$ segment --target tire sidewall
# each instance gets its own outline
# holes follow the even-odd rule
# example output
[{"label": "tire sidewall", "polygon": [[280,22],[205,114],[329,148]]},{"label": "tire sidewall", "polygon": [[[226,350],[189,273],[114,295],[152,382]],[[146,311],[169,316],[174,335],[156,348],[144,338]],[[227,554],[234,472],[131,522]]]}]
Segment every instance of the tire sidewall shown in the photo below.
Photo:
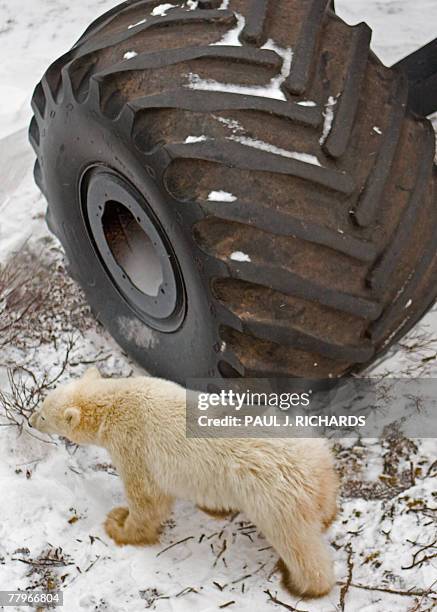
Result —
[{"label": "tire sidewall", "polygon": [[[164,167],[156,167],[157,156],[149,157],[137,150],[129,135],[124,133],[118,123],[105,118],[86,104],[69,102],[61,104],[49,114],[41,142],[42,166],[48,201],[51,225],[64,247],[73,276],[78,280],[95,315],[121,346],[152,375],[158,375],[184,384],[188,378],[204,378],[219,375],[216,366],[220,342],[208,278],[203,269],[203,255],[192,238],[191,227],[205,215],[197,208],[176,200],[164,189]],[[80,190],[82,177],[89,167],[104,165],[123,175],[143,196],[159,220],[173,248],[182,273],[186,296],[186,316],[180,328],[170,333],[160,332],[148,326],[115,287],[104,265],[96,253],[83,216]]]}]

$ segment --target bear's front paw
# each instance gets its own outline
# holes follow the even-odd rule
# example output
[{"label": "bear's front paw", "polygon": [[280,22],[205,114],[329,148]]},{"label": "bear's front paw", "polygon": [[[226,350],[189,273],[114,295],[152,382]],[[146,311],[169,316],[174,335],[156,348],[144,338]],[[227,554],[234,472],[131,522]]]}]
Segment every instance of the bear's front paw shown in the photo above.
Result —
[{"label": "bear's front paw", "polygon": [[107,535],[112,539],[119,545],[126,544],[122,536],[124,527],[126,520],[129,515],[129,511],[128,508],[122,507],[112,509],[108,514],[104,525]]},{"label": "bear's front paw", "polygon": [[113,509],[108,513],[107,518],[107,522],[109,521],[116,522],[114,523],[120,527],[123,527],[129,514],[129,509],[126,507],[118,507]]},{"label": "bear's front paw", "polygon": [[158,534],[150,532],[145,525],[138,526],[133,523],[128,508],[121,507],[112,509],[108,514],[104,526],[107,534],[117,545],[134,545],[138,546],[145,545],[152,545],[157,543],[159,539]]}]

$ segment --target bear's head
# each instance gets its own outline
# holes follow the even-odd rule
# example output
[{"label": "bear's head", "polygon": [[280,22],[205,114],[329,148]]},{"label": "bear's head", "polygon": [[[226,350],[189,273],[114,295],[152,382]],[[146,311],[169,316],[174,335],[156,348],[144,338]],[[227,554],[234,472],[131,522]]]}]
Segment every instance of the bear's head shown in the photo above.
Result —
[{"label": "bear's head", "polygon": [[96,444],[100,426],[102,414],[95,402],[90,401],[93,389],[98,381],[102,380],[98,368],[90,368],[83,377],[61,386],[49,393],[43,402],[41,408],[32,415],[29,421],[30,426],[43,433],[52,434],[63,436],[76,443],[81,444],[87,443]]}]

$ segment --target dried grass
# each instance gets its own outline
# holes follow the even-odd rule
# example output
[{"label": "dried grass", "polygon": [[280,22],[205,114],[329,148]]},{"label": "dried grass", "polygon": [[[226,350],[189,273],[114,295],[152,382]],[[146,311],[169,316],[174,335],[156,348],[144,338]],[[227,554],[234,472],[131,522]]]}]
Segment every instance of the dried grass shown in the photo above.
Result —
[{"label": "dried grass", "polygon": [[62,259],[62,252],[49,240],[47,250],[36,253],[26,246],[4,266],[0,266],[0,363],[7,359],[5,348],[15,347],[27,349],[45,343],[53,342],[62,333],[74,333],[95,327],[96,323],[85,300],[83,293],[75,282],[67,276]]}]

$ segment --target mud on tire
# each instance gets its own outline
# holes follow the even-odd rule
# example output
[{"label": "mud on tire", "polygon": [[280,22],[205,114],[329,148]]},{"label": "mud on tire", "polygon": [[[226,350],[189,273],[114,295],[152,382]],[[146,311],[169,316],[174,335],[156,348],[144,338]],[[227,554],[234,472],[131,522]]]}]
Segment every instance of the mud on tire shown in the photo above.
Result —
[{"label": "mud on tire", "polygon": [[37,154],[35,179],[49,202],[48,223],[64,246],[73,276],[80,282],[94,311],[120,344],[152,373],[183,382],[188,376],[269,376],[336,377],[369,364],[407,331],[434,302],[437,291],[437,221],[434,134],[428,120],[412,116],[406,109],[408,86],[401,74],[382,65],[370,49],[371,32],[364,23],[351,27],[337,17],[329,0],[245,0],[184,2],[166,11],[159,1],[126,2],[95,21],[74,47],[51,66],[35,90],[30,138]]}]

